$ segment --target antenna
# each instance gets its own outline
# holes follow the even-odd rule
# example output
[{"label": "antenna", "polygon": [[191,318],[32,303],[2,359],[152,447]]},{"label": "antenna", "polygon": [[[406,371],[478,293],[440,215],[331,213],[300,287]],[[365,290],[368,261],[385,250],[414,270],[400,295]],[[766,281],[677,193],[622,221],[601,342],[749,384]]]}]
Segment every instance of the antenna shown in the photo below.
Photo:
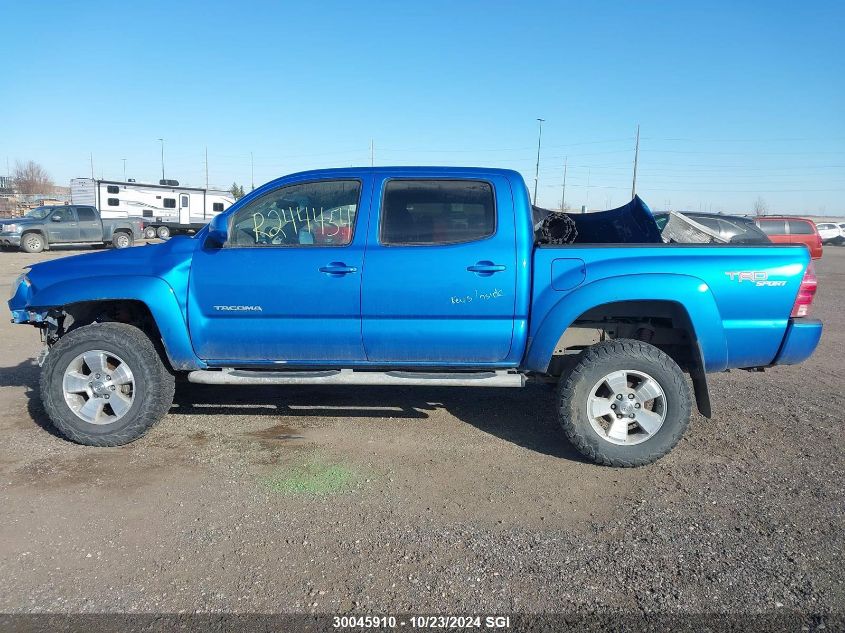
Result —
[{"label": "antenna", "polygon": [[536,205],[537,197],[537,193],[539,173],[540,154],[542,133],[542,123],[546,120],[541,118],[537,118],[539,125],[538,140],[537,159],[535,173],[534,191],[534,195],[532,203]]},{"label": "antenna", "polygon": [[633,170],[632,195],[632,200],[636,195],[636,180],[637,176],[638,156],[639,147],[640,129],[639,123],[637,127],[636,142]]},{"label": "antenna", "polygon": [[561,204],[561,211],[565,211],[565,193],[567,173],[568,161],[568,155],[565,159],[564,169],[563,176],[562,195]]}]

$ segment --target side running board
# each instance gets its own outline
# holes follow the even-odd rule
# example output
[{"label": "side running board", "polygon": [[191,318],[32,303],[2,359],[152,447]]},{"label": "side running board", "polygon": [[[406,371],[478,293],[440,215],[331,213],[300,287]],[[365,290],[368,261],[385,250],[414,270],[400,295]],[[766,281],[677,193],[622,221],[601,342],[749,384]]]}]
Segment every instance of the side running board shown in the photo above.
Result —
[{"label": "side running board", "polygon": [[193,383],[219,385],[307,385],[318,384],[341,385],[382,385],[486,387],[524,387],[526,379],[523,374],[502,370],[493,371],[465,372],[375,371],[360,371],[348,369],[317,371],[260,371],[225,368],[221,370],[201,370],[193,371],[188,374],[188,380]]}]

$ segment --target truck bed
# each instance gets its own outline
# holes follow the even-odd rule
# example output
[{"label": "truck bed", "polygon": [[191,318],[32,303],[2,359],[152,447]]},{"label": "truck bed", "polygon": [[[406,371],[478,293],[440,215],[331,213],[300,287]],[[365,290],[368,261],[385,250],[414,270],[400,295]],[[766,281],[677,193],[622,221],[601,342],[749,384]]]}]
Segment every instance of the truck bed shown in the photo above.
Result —
[{"label": "truck bed", "polygon": [[598,305],[629,300],[655,300],[683,304],[696,333],[706,372],[736,368],[766,366],[775,360],[787,331],[791,309],[810,258],[807,249],[802,246],[764,245],[760,246],[677,244],[613,245],[573,244],[566,246],[537,246],[533,255],[532,299],[528,332],[529,349],[526,365],[533,370],[540,362],[539,349],[550,335],[543,330],[544,321],[572,322],[586,311]]}]

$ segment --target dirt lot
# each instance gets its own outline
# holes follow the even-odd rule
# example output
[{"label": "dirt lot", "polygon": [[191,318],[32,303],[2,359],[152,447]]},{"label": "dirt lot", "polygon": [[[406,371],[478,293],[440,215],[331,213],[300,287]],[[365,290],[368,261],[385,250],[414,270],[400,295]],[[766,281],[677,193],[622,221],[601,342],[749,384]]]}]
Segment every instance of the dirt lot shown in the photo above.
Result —
[{"label": "dirt lot", "polygon": [[[213,611],[260,612],[568,612],[590,610],[687,613],[842,612],[845,605],[843,559],[845,363],[845,248],[828,248],[818,267],[821,285],[815,312],[827,324],[821,348],[806,365],[753,374],[739,371],[711,377],[715,419],[694,418],[688,434],[671,455],[653,466],[635,470],[601,468],[582,462],[555,428],[551,393],[540,387],[512,390],[340,388],[219,389],[181,384],[171,414],[142,440],[120,449],[95,449],[71,444],[52,434],[36,394],[38,370],[32,360],[41,348],[36,330],[0,320],[0,546],[0,612]],[[5,288],[29,262],[70,254],[66,251],[35,256],[0,252],[0,282]]]}]

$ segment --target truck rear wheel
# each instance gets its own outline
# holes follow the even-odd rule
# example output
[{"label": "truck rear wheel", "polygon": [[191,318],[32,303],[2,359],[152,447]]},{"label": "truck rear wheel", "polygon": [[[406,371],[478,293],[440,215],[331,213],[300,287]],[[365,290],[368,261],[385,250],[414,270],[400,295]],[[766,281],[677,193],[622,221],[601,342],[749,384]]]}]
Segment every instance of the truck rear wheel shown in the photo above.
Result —
[{"label": "truck rear wheel", "polygon": [[22,236],[20,246],[21,250],[28,253],[41,253],[45,248],[46,243],[43,236],[38,233],[27,233]]},{"label": "truck rear wheel", "polygon": [[159,226],[157,229],[157,236],[161,239],[168,239],[171,233],[169,228],[166,226]]},{"label": "truck rear wheel", "polygon": [[89,446],[115,446],[128,443],[140,437],[167,413],[172,403],[175,385],[173,375],[168,371],[150,339],[137,327],[120,323],[96,323],[70,331],[55,344],[47,355],[41,372],[40,389],[43,405],[55,428],[67,439]]},{"label": "truck rear wheel", "polygon": [[690,392],[683,373],[675,361],[656,347],[637,340],[617,339],[592,346],[584,351],[570,371],[560,378],[558,393],[559,421],[570,442],[587,458],[599,464],[620,467],[632,467],[650,464],[667,454],[679,441],[689,424],[691,408]]},{"label": "truck rear wheel", "polygon": [[134,241],[132,235],[124,231],[120,231],[113,234],[112,243],[115,248],[120,249],[124,248],[128,248],[132,246]]}]

